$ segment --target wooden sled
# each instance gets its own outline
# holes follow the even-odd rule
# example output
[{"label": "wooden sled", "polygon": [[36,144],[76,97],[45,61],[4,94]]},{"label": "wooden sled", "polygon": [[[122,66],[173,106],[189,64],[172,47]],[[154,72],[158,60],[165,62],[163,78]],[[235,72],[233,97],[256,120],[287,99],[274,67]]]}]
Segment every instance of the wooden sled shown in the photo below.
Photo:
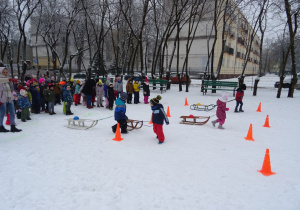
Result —
[{"label": "wooden sled", "polygon": [[74,120],[73,118],[69,118],[68,120],[67,118],[68,124],[66,127],[74,129],[83,130],[84,130],[94,127],[98,122],[98,120],[82,119]]},{"label": "wooden sled", "polygon": [[143,125],[143,121],[128,119],[127,122],[127,131],[131,131],[135,129],[140,129]]},{"label": "wooden sled", "polygon": [[190,106],[191,111],[192,110],[203,111],[209,111],[214,109],[217,105],[213,104],[207,105],[194,104]]},{"label": "wooden sled", "polygon": [[[210,117],[198,116],[192,116],[194,117],[186,116],[182,116],[179,118],[182,118],[182,121],[179,123],[183,124],[198,125],[203,125],[207,123],[209,121]],[[200,122],[196,120],[198,120],[203,120]]]}]

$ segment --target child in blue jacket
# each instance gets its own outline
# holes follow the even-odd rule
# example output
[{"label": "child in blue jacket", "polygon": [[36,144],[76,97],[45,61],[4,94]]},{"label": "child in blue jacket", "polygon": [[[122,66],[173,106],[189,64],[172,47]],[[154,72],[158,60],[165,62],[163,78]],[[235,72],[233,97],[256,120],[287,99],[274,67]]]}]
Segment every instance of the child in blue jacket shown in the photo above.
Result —
[{"label": "child in blue jacket", "polygon": [[[119,124],[121,129],[121,133],[125,134],[128,133],[127,128],[127,121],[128,117],[126,115],[126,105],[127,93],[123,92],[121,92],[119,98],[116,99],[115,104],[116,106],[114,114],[115,115],[115,119]],[[112,130],[114,133],[116,132],[117,124],[113,126],[112,125]]]},{"label": "child in blue jacket", "polygon": [[153,131],[157,136],[158,141],[159,139],[159,144],[160,144],[164,143],[165,137],[163,131],[163,126],[164,120],[168,126],[169,122],[168,118],[165,113],[163,105],[158,102],[161,100],[161,96],[159,94],[157,97],[150,100],[150,104],[152,111],[152,112]]},{"label": "child in blue jacket", "polygon": [[73,115],[73,114],[70,109],[73,101],[73,96],[70,85],[69,84],[65,87],[67,88],[63,91],[63,97],[64,101],[66,104],[66,115]]},{"label": "child in blue jacket", "polygon": [[21,120],[22,122],[26,122],[26,120],[31,120],[30,115],[29,109],[31,106],[29,99],[27,97],[27,91],[25,89],[21,89],[20,92],[20,94],[18,96],[18,103],[19,107],[22,111],[21,112]]}]

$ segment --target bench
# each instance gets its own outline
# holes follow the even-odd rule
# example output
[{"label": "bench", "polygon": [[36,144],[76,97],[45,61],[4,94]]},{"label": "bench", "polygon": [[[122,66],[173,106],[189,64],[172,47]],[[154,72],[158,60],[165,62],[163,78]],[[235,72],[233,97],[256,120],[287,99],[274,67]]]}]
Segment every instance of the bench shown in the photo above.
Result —
[{"label": "bench", "polygon": [[[168,80],[156,79],[149,79],[149,88],[155,90],[156,88],[160,88],[161,94],[163,91],[166,92],[168,83]],[[140,81],[143,83],[144,83],[144,80]],[[141,84],[141,88],[142,90],[142,86]]]},{"label": "bench", "polygon": [[238,82],[223,81],[211,80],[202,80],[201,91],[201,93],[202,91],[204,96],[204,94],[206,95],[207,90],[216,90],[229,91],[233,91],[233,96],[235,96],[235,92],[238,87]]}]

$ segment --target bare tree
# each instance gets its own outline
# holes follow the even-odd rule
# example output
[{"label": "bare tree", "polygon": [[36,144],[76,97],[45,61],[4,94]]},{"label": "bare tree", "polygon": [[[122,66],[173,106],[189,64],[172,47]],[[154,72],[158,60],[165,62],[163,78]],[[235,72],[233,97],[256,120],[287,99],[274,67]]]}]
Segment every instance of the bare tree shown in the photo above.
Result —
[{"label": "bare tree", "polygon": [[[253,94],[255,97],[257,94],[257,89],[259,81],[259,79],[261,76],[262,70],[263,58],[262,56],[263,52],[263,48],[265,32],[267,27],[267,15],[269,7],[269,1],[267,1],[266,4],[265,8],[262,14],[259,18],[259,27],[261,38],[260,36],[259,60],[259,68],[257,74],[257,76],[254,83]],[[259,1],[259,5],[264,6],[260,3]]]},{"label": "bare tree", "polygon": [[20,66],[18,65],[18,74],[19,78],[21,75],[21,79],[23,82],[27,69],[26,58],[26,54],[27,40],[25,28],[27,22],[33,13],[40,3],[40,0],[15,0],[14,2],[13,0],[13,5],[14,11],[17,17],[18,22],[18,26],[20,34],[19,43],[18,42],[17,61],[17,65],[19,62],[21,47],[21,43],[23,40],[22,59],[23,59],[22,66],[22,75],[20,71]]}]

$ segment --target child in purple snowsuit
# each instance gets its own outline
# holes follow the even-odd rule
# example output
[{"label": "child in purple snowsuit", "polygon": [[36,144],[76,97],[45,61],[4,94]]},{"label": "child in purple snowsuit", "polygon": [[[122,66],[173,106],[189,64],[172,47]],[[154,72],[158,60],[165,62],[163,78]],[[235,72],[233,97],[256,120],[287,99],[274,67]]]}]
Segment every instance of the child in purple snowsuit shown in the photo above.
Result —
[{"label": "child in purple snowsuit", "polygon": [[212,120],[212,124],[215,128],[215,124],[218,123],[219,123],[218,129],[224,129],[224,127],[222,126],[225,122],[226,116],[226,111],[230,110],[228,109],[230,108],[226,108],[226,103],[228,99],[228,94],[225,92],[223,92],[221,96],[217,101],[217,108],[216,115],[218,119],[213,121]]}]

